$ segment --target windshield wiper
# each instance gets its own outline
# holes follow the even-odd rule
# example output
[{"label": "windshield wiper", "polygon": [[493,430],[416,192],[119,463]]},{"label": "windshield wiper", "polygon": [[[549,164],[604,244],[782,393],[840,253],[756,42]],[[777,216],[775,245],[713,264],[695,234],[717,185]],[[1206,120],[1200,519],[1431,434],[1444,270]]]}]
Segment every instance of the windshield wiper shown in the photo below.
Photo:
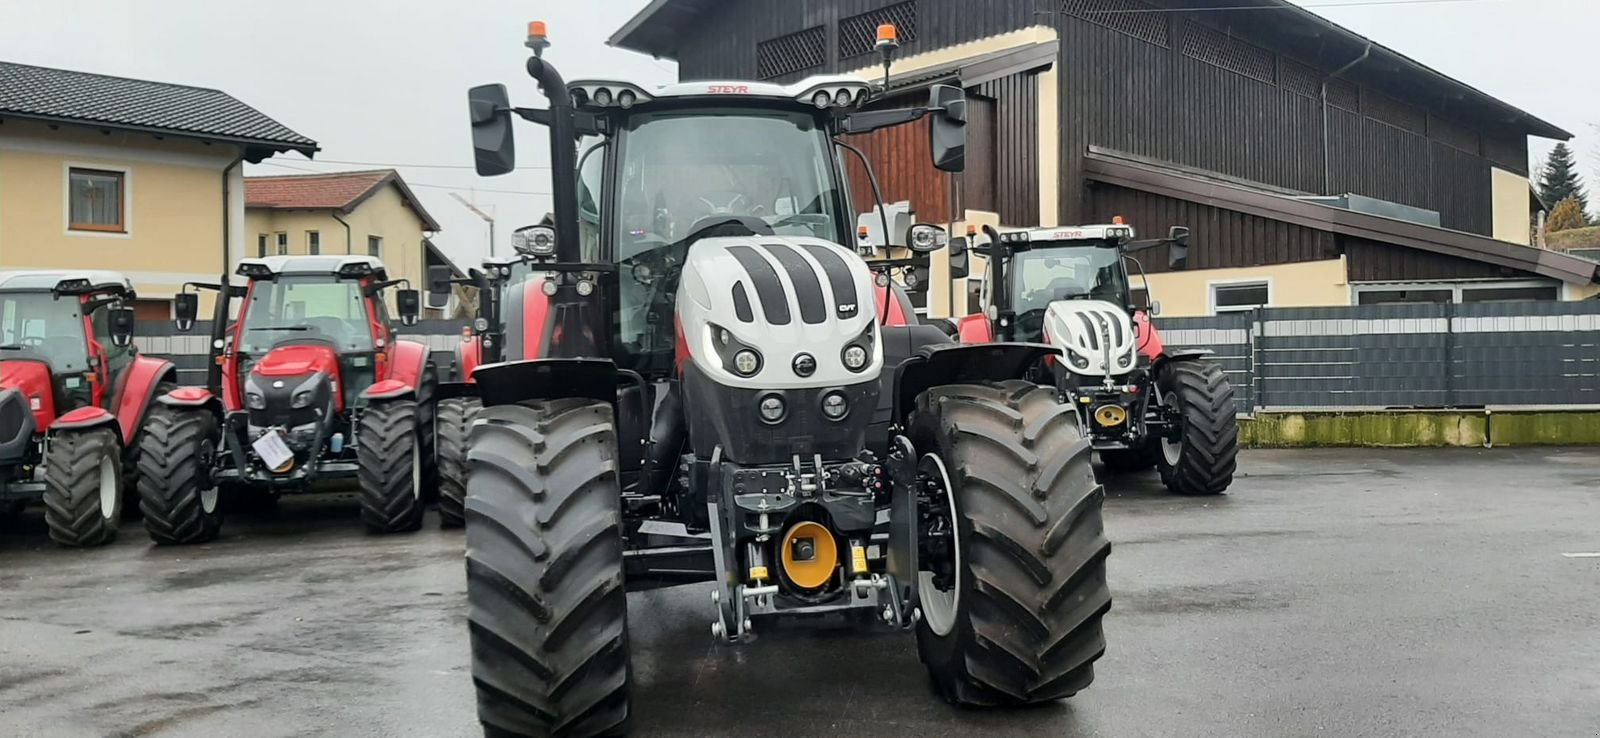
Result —
[{"label": "windshield wiper", "polygon": [[271,326],[251,327],[246,330],[252,331],[309,331],[312,329],[307,326],[296,325],[292,326]]}]

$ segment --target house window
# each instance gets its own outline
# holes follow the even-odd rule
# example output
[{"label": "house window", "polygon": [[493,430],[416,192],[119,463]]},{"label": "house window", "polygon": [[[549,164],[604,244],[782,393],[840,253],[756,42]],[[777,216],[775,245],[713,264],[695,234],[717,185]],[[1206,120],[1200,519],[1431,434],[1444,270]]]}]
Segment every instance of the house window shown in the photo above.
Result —
[{"label": "house window", "polygon": [[1559,289],[1553,285],[1546,286],[1469,288],[1463,288],[1461,303],[1490,303],[1513,302],[1550,301],[1559,300]]},{"label": "house window", "polygon": [[381,257],[382,245],[382,236],[368,236],[368,255],[374,257]]},{"label": "house window", "polygon": [[69,229],[74,230],[125,233],[125,176],[124,172],[78,168],[70,168],[69,173]]},{"label": "house window", "polygon": [[1255,308],[1268,306],[1271,301],[1271,287],[1269,282],[1259,281],[1255,282],[1215,283],[1211,284],[1211,304],[1214,313],[1250,310]]},{"label": "house window", "polygon": [[317,231],[307,231],[307,253],[310,255],[320,255],[320,233]]},{"label": "house window", "polygon": [[1446,304],[1454,301],[1454,291],[1448,288],[1440,289],[1416,289],[1401,288],[1397,289],[1367,289],[1358,291],[1358,305],[1392,305],[1425,303]]},{"label": "house window", "polygon": [[288,234],[285,232],[276,233],[276,254],[280,256],[288,255],[289,251],[288,246]]},{"label": "house window", "polygon": [[268,254],[269,234],[259,234],[258,239],[258,258],[265,258]]},{"label": "house window", "polygon": [[1561,300],[1561,286],[1553,282],[1526,280],[1522,281],[1442,282],[1370,284],[1356,284],[1354,300],[1356,305],[1453,304],[1548,301]]}]

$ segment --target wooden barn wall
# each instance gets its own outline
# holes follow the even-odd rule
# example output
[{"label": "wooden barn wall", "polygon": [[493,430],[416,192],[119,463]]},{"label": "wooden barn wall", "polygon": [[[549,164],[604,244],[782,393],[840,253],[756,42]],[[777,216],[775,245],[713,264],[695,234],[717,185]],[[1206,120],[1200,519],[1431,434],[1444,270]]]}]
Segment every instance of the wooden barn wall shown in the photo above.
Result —
[{"label": "wooden barn wall", "polygon": [[[1062,50],[1063,214],[1066,222],[1089,220],[1089,198],[1083,191],[1081,153],[1091,145],[1220,173],[1295,191],[1320,194],[1324,191],[1320,74],[1285,57],[1222,35],[1194,22],[1203,14],[1154,14],[1138,26],[1110,27],[1066,12],[1056,15]],[[1492,233],[1491,165],[1526,174],[1526,136],[1480,132],[1348,83],[1334,84],[1330,121],[1332,192],[1357,193],[1441,212],[1444,227],[1486,235]],[[1205,48],[1229,50],[1204,62]],[[1066,5],[1088,7],[1090,3],[1069,1]],[[1136,0],[1117,3],[1137,7]]]},{"label": "wooden barn wall", "polygon": [[[742,0],[727,2],[705,16],[692,39],[687,39],[680,52],[679,71],[682,81],[728,78],[755,79],[757,46],[764,41],[818,26],[827,29],[825,63],[819,66],[795,72],[775,79],[784,83],[810,75],[852,70],[874,64],[876,57],[870,54],[841,59],[838,32],[840,21],[901,3],[884,0]],[[1033,0],[915,0],[915,28],[903,28],[901,56],[910,56],[1036,24]]]},{"label": "wooden barn wall", "polygon": [[[908,201],[912,203],[913,211],[923,222],[944,222],[949,212],[949,176],[933,167],[927,120],[914,123],[855,136],[845,136],[844,140],[859,149],[872,164],[885,203]],[[852,203],[856,214],[870,212],[875,205],[870,181],[858,158],[846,151],[844,158]]]},{"label": "wooden barn wall", "polygon": [[1352,281],[1397,281],[1492,278],[1537,279],[1536,275],[1529,273],[1451,256],[1412,249],[1395,247],[1387,244],[1349,237],[1339,237],[1339,243],[1348,258],[1348,278]]},{"label": "wooden barn wall", "polygon": [[[1087,189],[1091,222],[1109,222],[1114,216],[1121,215],[1138,230],[1140,239],[1164,236],[1171,226],[1188,226],[1191,232],[1188,268],[1192,270],[1239,267],[1336,259],[1339,254],[1333,235],[1327,232],[1192,202],[1110,185],[1094,185]],[[1138,257],[1148,273],[1168,272],[1165,249],[1154,249]]]},{"label": "wooden barn wall", "polygon": [[969,131],[968,149],[989,146],[994,153],[994,207],[986,208],[976,201],[966,204],[971,209],[988,209],[999,213],[1001,222],[1007,226],[1039,226],[1039,157],[1038,80],[1036,74],[1016,74],[980,85],[975,90],[976,95],[995,100],[993,125],[994,143],[973,140]]}]

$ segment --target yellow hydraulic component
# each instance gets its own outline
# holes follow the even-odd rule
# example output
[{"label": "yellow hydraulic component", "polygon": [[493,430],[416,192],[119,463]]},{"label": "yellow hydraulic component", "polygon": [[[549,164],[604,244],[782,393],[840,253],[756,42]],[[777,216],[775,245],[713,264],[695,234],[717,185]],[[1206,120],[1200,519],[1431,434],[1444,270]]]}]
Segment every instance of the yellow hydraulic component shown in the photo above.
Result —
[{"label": "yellow hydraulic component", "polygon": [[749,572],[749,579],[759,581],[769,578],[769,572],[767,566],[751,566]]},{"label": "yellow hydraulic component", "polygon": [[865,547],[858,544],[852,544],[851,549],[851,574],[858,575],[866,574],[868,570]]},{"label": "yellow hydraulic component", "polygon": [[294,467],[295,461],[292,456],[281,465],[277,468],[272,469],[273,472],[280,474],[289,472]]},{"label": "yellow hydraulic component", "polygon": [[782,567],[789,580],[801,589],[818,589],[829,581],[839,563],[837,547],[832,533],[816,522],[803,521],[793,526],[785,533],[781,542]]},{"label": "yellow hydraulic component", "polygon": [[1127,411],[1122,407],[1115,405],[1104,405],[1095,410],[1094,417],[1096,422],[1105,427],[1113,427],[1123,424],[1127,419]]}]

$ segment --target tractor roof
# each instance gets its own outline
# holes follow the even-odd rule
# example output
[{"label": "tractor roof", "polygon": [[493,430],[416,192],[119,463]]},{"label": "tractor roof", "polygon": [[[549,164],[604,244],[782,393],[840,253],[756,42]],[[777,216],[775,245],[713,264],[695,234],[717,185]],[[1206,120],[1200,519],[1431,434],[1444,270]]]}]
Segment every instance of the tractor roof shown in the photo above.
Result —
[{"label": "tractor roof", "polygon": [[379,258],[363,255],[292,255],[242,259],[237,269],[237,274],[253,279],[274,277],[284,275],[331,275],[351,278],[372,276],[380,280],[387,279],[385,266]]},{"label": "tractor roof", "polygon": [[123,274],[105,270],[47,270],[19,271],[0,271],[0,292],[35,291],[56,291],[79,294],[104,291],[116,291],[132,296],[134,292],[133,284]]},{"label": "tractor roof", "polygon": [[1075,241],[1086,240],[1130,240],[1136,237],[1136,233],[1132,225],[1112,224],[1100,224],[1098,225],[1064,226],[1045,228],[1026,229],[1001,233],[1003,241],[1010,238],[1028,242]]},{"label": "tractor roof", "polygon": [[731,103],[748,100],[785,102],[817,108],[815,100],[818,93],[827,92],[830,101],[821,108],[852,108],[869,99],[872,89],[871,84],[858,77],[846,75],[812,76],[788,85],[749,81],[725,81],[717,80],[673,83],[648,90],[632,83],[613,80],[577,80],[569,83],[568,88],[578,106],[590,110],[622,107],[623,92],[629,93],[634,99],[627,106],[670,100],[725,100]]}]

